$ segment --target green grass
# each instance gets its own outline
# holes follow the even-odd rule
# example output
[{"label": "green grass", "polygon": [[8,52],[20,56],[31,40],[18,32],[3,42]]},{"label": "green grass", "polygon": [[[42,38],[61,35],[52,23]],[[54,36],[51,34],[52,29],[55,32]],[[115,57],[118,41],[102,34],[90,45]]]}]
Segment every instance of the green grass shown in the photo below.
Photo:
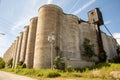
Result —
[{"label": "green grass", "polygon": [[[41,78],[53,78],[57,77],[62,78],[74,78],[76,80],[80,80],[78,79],[83,80],[115,80],[111,78],[109,74],[111,71],[120,71],[120,64],[110,63],[102,63],[100,64],[99,64],[91,68],[84,68],[82,71],[82,68],[78,68],[77,70],[74,70],[70,72],[66,71],[62,71],[54,69],[53,70],[49,69],[41,69],[37,70],[33,69],[1,69],[1,70],[14,73],[17,74],[28,76],[32,77]],[[100,72],[96,74],[94,74],[92,73],[96,71]]]}]

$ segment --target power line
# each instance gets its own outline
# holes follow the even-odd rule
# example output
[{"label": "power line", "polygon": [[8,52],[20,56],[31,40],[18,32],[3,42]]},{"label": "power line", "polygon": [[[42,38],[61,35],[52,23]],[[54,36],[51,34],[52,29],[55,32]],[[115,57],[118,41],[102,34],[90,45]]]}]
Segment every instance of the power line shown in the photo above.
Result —
[{"label": "power line", "polygon": [[114,38],[112,34],[105,24],[104,25],[105,29],[107,30],[110,35]]}]

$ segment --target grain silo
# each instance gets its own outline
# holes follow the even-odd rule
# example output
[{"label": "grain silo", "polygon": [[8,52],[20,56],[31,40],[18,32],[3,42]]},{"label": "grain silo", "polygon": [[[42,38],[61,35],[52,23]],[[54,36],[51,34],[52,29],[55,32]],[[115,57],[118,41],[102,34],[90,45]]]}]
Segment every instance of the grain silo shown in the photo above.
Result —
[{"label": "grain silo", "polygon": [[15,44],[15,53],[13,57],[13,67],[14,69],[17,64],[16,63],[17,49],[18,45],[19,37],[16,37]]},{"label": "grain silo", "polygon": [[[34,62],[34,67],[35,69],[46,68],[50,68],[51,63],[49,62],[52,60],[50,56],[51,56],[50,47],[51,49],[50,44],[48,41],[48,36],[52,33],[54,33],[55,34],[56,40],[54,46],[56,46],[54,47],[59,46],[59,42],[57,42],[57,38],[59,37],[56,37],[56,35],[59,35],[59,31],[56,30],[59,30],[60,26],[59,24],[61,24],[60,17],[61,16],[63,15],[63,12],[61,8],[57,6],[53,5],[49,4],[51,5],[46,5],[42,6],[39,10],[38,20],[37,29],[36,38],[35,47]],[[53,52],[55,52],[55,48],[53,48]],[[53,53],[53,57],[54,56],[57,54]]]},{"label": "grain silo", "polygon": [[23,36],[23,32],[20,32],[18,43],[16,55],[15,68],[16,68],[19,62],[21,49],[22,38]]},{"label": "grain silo", "polygon": [[23,63],[25,59],[26,51],[27,41],[29,28],[29,25],[28,25],[24,27],[23,36],[21,46],[20,58],[20,62],[22,62]]},{"label": "grain silo", "polygon": [[33,17],[35,18],[31,18],[30,23],[28,36],[27,45],[26,52],[26,56],[25,61],[27,69],[28,68],[32,68],[33,67],[34,55],[34,53],[35,41],[36,35],[37,21],[38,17]]}]

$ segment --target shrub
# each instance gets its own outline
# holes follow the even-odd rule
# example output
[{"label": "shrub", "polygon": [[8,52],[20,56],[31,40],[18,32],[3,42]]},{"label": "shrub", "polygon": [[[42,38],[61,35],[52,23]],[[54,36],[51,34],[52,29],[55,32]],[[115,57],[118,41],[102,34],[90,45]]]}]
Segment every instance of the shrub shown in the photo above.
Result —
[{"label": "shrub", "polygon": [[71,66],[67,66],[66,71],[68,72],[72,72],[73,70]]},{"label": "shrub", "polygon": [[79,68],[75,68],[75,71],[80,72],[84,72],[85,70],[85,68],[77,67]]},{"label": "shrub", "polygon": [[57,72],[50,72],[48,73],[47,73],[46,77],[51,77],[49,78],[56,77],[60,76],[61,75]]},{"label": "shrub", "polygon": [[58,56],[57,56],[54,61],[54,68],[56,69],[65,70],[65,63],[63,59],[62,59]]},{"label": "shrub", "polygon": [[26,68],[26,64],[24,62],[22,65],[22,68]]},{"label": "shrub", "polygon": [[83,55],[82,53],[83,57],[85,57],[86,61],[87,59],[86,58],[89,58],[89,61],[92,56],[95,56],[94,49],[93,50],[94,45],[92,44],[90,44],[90,40],[86,38],[85,38],[83,43],[84,53]]},{"label": "shrub", "polygon": [[110,62],[115,63],[120,63],[120,56],[116,56],[111,60],[110,61]]},{"label": "shrub", "polygon": [[110,67],[110,64],[105,62],[104,63],[100,63],[94,66],[93,68],[96,69],[96,68],[99,69],[103,67]]},{"label": "shrub", "polygon": [[99,59],[99,62],[106,62],[106,60],[107,56],[105,51],[102,51],[104,52],[100,52],[98,55]]},{"label": "shrub", "polygon": [[7,67],[12,68],[12,66],[13,58],[11,58],[7,63]]},{"label": "shrub", "polygon": [[26,68],[26,64],[22,62],[19,62],[17,65],[18,70],[19,69]]},{"label": "shrub", "polygon": [[0,57],[0,69],[5,67],[5,63],[3,59],[3,58]]}]

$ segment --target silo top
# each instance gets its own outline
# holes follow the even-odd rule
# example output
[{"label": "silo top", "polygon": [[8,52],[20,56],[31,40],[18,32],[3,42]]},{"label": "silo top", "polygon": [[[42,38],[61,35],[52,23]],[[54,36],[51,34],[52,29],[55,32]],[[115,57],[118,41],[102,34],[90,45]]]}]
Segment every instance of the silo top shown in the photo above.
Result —
[{"label": "silo top", "polygon": [[16,38],[16,41],[19,37],[18,35]]},{"label": "silo top", "polygon": [[38,17],[34,17],[30,19],[30,21],[36,19],[38,19]]},{"label": "silo top", "polygon": [[30,25],[26,25],[26,26],[23,27],[25,28],[30,27],[28,26]]},{"label": "silo top", "polygon": [[79,20],[79,19],[76,15],[70,14],[65,14],[68,16],[77,20]]},{"label": "silo top", "polygon": [[62,12],[63,12],[62,8],[59,7],[59,6],[52,4],[46,4],[48,5],[44,5],[39,8],[38,10],[39,12],[41,8],[54,8],[58,9]]},{"label": "silo top", "polygon": [[23,33],[24,32],[20,32],[20,37]]}]

